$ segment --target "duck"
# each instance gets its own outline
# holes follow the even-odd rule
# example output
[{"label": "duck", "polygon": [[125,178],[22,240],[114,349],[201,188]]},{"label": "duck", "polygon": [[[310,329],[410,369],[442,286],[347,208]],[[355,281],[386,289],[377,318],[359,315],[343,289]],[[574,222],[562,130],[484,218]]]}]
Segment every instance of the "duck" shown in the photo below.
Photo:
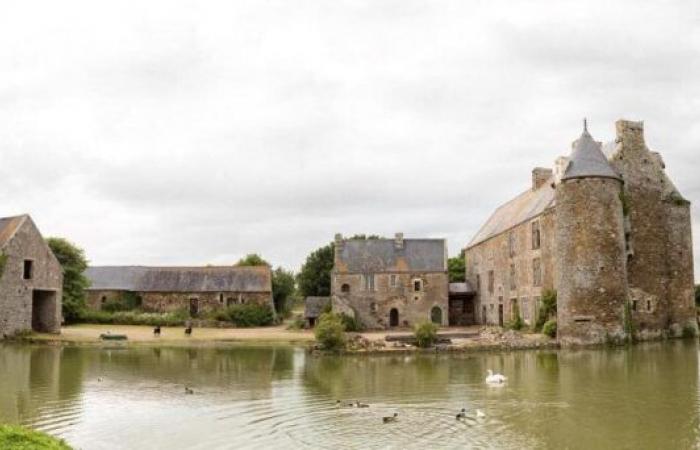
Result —
[{"label": "duck", "polygon": [[397,421],[398,413],[394,413],[393,416],[388,416],[382,417],[383,424],[384,423],[388,423],[395,422]]},{"label": "duck", "polygon": [[185,394],[194,394],[194,390],[190,388],[187,386],[185,386]]},{"label": "duck", "polygon": [[336,400],[336,407],[353,407],[356,406],[352,403],[348,403],[344,404],[340,401],[342,400]]},{"label": "duck", "polygon": [[492,370],[490,368],[487,372],[488,374],[485,381],[490,384],[502,384],[506,382],[508,378],[501,374],[494,374]]},{"label": "duck", "polygon": [[464,419],[467,417],[466,414],[466,409],[464,408],[462,408],[460,412],[456,414],[456,419],[459,420]]},{"label": "duck", "polygon": [[359,400],[356,400],[355,405],[356,403],[356,407],[361,408],[367,408],[371,405],[368,404],[360,403]]}]

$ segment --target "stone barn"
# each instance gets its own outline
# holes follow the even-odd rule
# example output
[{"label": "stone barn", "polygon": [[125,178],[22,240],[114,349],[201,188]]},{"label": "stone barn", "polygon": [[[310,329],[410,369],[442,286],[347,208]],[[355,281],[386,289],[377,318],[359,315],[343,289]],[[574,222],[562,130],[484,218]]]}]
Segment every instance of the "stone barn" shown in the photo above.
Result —
[{"label": "stone barn", "polygon": [[529,189],[497,208],[465,249],[467,279],[476,289],[476,318],[479,323],[503,325],[518,315],[528,324],[535,322],[542,295],[548,290],[556,290],[558,337],[564,343],[588,343],[627,338],[631,328],[637,329],[640,338],[679,334],[685,329],[696,331],[690,204],[680,193],[667,174],[665,164],[660,154],[649,149],[645,141],[643,123],[620,120],[616,122],[616,138],[607,144],[595,141],[585,126],[582,134],[573,144],[569,155],[557,158],[553,169],[537,168],[532,171],[532,184]]},{"label": "stone barn", "polygon": [[0,338],[10,336],[16,333],[31,330],[40,332],[59,333],[62,320],[61,308],[63,276],[60,264],[54,255],[31,218],[27,215],[0,218]]},{"label": "stone barn", "polygon": [[371,329],[395,327],[409,327],[418,323],[430,321],[442,326],[448,326],[448,282],[446,241],[442,239],[404,239],[403,233],[397,233],[394,239],[346,239],[336,234],[334,264],[331,277],[331,289],[332,307],[335,312],[345,313],[355,317],[364,326]]},{"label": "stone barn", "polygon": [[305,298],[305,302],[304,319],[308,328],[314,328],[320,316],[325,310],[331,306],[331,297],[326,297],[310,296]]},{"label": "stone barn", "polygon": [[268,305],[274,310],[272,295],[272,274],[269,266],[150,267],[142,266],[93,266],[85,272],[91,283],[87,293],[87,304],[90,309],[99,310],[109,302],[129,303],[146,311],[155,312],[171,312],[179,310],[186,310],[192,318],[208,312],[239,304],[253,304]]}]

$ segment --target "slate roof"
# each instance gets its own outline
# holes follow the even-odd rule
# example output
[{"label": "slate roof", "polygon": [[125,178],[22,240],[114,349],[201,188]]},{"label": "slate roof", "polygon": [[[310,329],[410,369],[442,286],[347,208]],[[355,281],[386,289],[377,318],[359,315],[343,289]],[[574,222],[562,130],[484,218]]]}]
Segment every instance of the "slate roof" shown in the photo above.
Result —
[{"label": "slate roof", "polygon": [[27,215],[19,215],[21,216],[4,217],[0,219],[0,247],[3,247],[12,237],[15,233],[29,216]]},{"label": "slate roof", "polygon": [[331,297],[310,297],[305,298],[305,307],[304,318],[318,318],[326,306],[330,305],[331,301]]},{"label": "slate roof", "polygon": [[123,290],[145,292],[271,292],[271,269],[267,266],[242,267],[232,266],[180,267],[113,266],[96,266],[86,269],[86,275],[91,282],[90,290]]},{"label": "slate roof", "polygon": [[526,221],[534,218],[541,214],[548,208],[554,204],[555,191],[551,186],[553,178],[542,184],[537,190],[529,189],[508,202],[499,207],[490,217],[468,244],[468,247],[472,247],[517,225]]},{"label": "slate roof", "polygon": [[394,239],[349,239],[343,241],[342,247],[338,253],[337,270],[354,273],[375,272],[409,271],[420,272],[440,272],[446,270],[446,241],[442,239],[403,239],[403,249],[396,248]]},{"label": "slate roof", "polygon": [[611,166],[603,152],[601,143],[595,141],[585,128],[582,135],[574,144],[569,163],[561,179],[566,180],[580,178],[587,178],[591,177],[621,179]]}]

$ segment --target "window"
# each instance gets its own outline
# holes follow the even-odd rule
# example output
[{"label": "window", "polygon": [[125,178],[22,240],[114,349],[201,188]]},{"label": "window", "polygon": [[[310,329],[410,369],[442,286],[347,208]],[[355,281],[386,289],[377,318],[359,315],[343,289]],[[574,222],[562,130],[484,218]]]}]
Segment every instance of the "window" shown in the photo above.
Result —
[{"label": "window", "polygon": [[341,292],[344,293],[349,293],[350,291],[350,285],[346,283],[341,286]]},{"label": "window", "polygon": [[638,304],[637,300],[633,300],[632,303],[631,307],[632,311],[637,311],[637,302]]},{"label": "window", "polygon": [[422,289],[422,280],[418,279],[414,279],[413,284],[414,293],[415,292],[420,292]]},{"label": "window", "polygon": [[397,287],[397,275],[392,275],[394,274],[390,275],[390,286],[393,288]]},{"label": "window", "polygon": [[481,289],[481,279],[479,274],[477,274],[476,277],[476,288],[477,294],[479,294]]},{"label": "window", "polygon": [[23,279],[28,280],[32,279],[33,275],[33,261],[31,260],[24,260],[23,273]]},{"label": "window", "polygon": [[224,302],[224,297],[223,293],[220,293],[219,296],[219,300],[220,304],[223,304]]},{"label": "window", "polygon": [[649,300],[648,299],[646,303],[647,311],[651,311],[651,301]]},{"label": "window", "polygon": [[541,262],[540,258],[534,258],[533,261],[533,286],[541,286],[542,282],[542,277]]},{"label": "window", "polygon": [[529,301],[527,297],[523,297],[522,299],[521,297],[521,305],[520,309],[522,318],[526,321],[530,322],[530,316]]},{"label": "window", "polygon": [[375,302],[371,302],[373,303],[370,303],[370,310],[372,313],[376,313],[377,311],[377,304]]},{"label": "window", "polygon": [[533,221],[531,227],[532,225],[532,249],[538,249],[540,248],[541,240],[540,225],[539,221]]},{"label": "window", "polygon": [[101,303],[104,304],[105,304],[107,299],[106,296],[102,296],[101,299]]},{"label": "window", "polygon": [[494,290],[494,280],[495,282],[494,272],[495,271],[492,270],[488,271],[488,292],[491,294],[493,294]]},{"label": "window", "polygon": [[510,289],[514,291],[517,287],[516,278],[516,271],[515,264],[511,264],[510,267]]},{"label": "window", "polygon": [[516,247],[515,236],[514,232],[510,232],[508,238],[509,255],[511,258],[514,257],[516,252],[515,247]]},{"label": "window", "polygon": [[363,275],[364,283],[364,290],[367,291],[374,291],[375,289],[374,278],[374,274],[365,274]]}]

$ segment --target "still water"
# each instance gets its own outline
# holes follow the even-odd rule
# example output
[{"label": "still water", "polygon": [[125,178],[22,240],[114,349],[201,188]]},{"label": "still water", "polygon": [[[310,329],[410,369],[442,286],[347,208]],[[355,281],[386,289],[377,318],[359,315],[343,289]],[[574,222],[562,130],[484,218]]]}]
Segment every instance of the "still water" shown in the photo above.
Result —
[{"label": "still water", "polygon": [[[694,340],[641,345],[628,349],[549,352],[526,351],[501,354],[350,357],[311,357],[302,349],[290,347],[162,348],[140,347],[117,349],[36,346],[0,344],[0,422],[21,423],[62,437],[77,449],[102,449],[344,448],[523,448],[666,449],[699,447],[698,345]],[[491,388],[483,382],[488,368],[509,376],[506,387]],[[463,406],[470,414],[480,408],[487,416],[478,420],[457,421],[454,416]],[[336,399],[369,403],[369,408],[336,408]],[[382,417],[398,412],[398,422],[382,424]],[[185,395],[185,386],[192,386],[195,394]]]}]

